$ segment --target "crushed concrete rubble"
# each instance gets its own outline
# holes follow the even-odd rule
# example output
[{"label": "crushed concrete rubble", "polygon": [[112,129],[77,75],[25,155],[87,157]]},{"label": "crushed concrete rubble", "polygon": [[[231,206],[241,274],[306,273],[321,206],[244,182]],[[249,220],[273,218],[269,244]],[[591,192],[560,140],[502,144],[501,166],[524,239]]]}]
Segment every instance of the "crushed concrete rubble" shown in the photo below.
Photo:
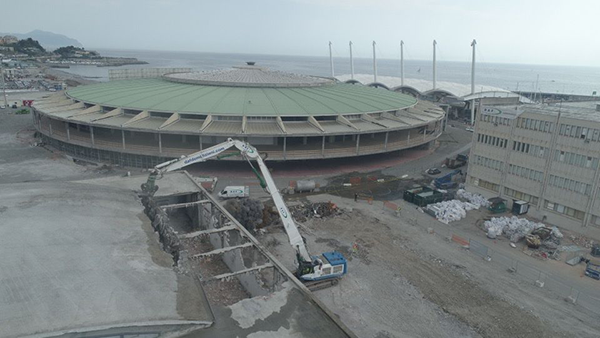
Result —
[{"label": "crushed concrete rubble", "polygon": [[342,212],[337,206],[337,205],[331,202],[322,202],[312,203],[306,202],[298,205],[290,206],[289,208],[295,220],[299,222],[304,222],[312,218],[324,218],[333,216],[341,214]]}]

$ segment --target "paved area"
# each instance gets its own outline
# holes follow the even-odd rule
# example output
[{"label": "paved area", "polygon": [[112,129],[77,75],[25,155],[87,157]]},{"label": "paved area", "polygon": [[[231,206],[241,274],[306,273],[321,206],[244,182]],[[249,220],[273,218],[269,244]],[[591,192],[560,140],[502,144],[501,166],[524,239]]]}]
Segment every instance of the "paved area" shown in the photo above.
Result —
[{"label": "paved area", "polygon": [[132,332],[139,332],[133,326],[141,325],[158,332],[196,325],[202,326],[212,320],[193,280],[176,274],[172,267],[173,259],[162,251],[135,193],[119,182],[128,179],[117,176],[103,179],[115,181],[114,185],[74,181],[105,176],[93,168],[77,165],[65,157],[31,145],[33,141],[29,129],[31,115],[12,115],[13,109],[0,110],[0,272],[0,337],[45,336],[82,330],[101,330],[112,327],[127,327]]}]

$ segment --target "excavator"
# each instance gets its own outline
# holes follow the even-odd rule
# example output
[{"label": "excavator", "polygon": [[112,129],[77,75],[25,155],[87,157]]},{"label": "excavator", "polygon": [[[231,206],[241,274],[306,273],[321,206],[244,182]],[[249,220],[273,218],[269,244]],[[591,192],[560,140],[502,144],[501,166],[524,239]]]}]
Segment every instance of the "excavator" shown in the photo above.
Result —
[{"label": "excavator", "polygon": [[[152,197],[158,189],[155,181],[161,178],[165,173],[214,158],[220,159],[232,156],[241,156],[246,160],[257,177],[262,188],[271,195],[289,239],[289,243],[296,251],[297,266],[296,277],[302,281],[311,290],[321,289],[338,283],[340,278],[347,273],[347,261],[340,252],[326,252],[318,256],[311,256],[308,251],[303,239],[294,220],[277,188],[268,168],[256,148],[246,142],[229,138],[225,142],[180,158],[167,161],[156,166],[151,170],[146,183],[141,185],[142,193]],[[237,148],[237,152],[226,154],[222,153],[233,147]],[[257,162],[260,173],[252,164],[252,160]]]}]

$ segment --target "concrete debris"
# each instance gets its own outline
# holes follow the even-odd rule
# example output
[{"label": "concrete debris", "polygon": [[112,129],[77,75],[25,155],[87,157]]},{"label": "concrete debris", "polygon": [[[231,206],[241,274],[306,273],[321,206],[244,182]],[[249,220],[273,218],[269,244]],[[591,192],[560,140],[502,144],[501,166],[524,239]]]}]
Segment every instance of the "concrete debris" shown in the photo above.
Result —
[{"label": "concrete debris", "polygon": [[304,222],[311,218],[324,218],[334,216],[342,213],[342,211],[338,208],[336,204],[329,202],[319,202],[315,203],[304,203],[296,205],[289,207],[291,213],[295,220],[299,222]]},{"label": "concrete debris", "polygon": [[582,235],[570,235],[569,238],[574,244],[587,249],[591,249],[594,245],[594,241],[589,239]]},{"label": "concrete debris", "polygon": [[264,205],[260,200],[249,198],[245,198],[241,199],[231,199],[226,202],[224,206],[226,210],[242,224],[248,231],[254,231],[257,227],[263,223],[263,215]]},{"label": "concrete debris", "polygon": [[153,229],[159,234],[160,241],[163,247],[163,250],[171,254],[175,262],[179,264],[179,254],[181,247],[180,240],[176,233],[169,224],[169,218],[165,211],[156,204],[154,200],[147,197],[142,197],[142,203],[145,209],[145,213],[152,222]]}]

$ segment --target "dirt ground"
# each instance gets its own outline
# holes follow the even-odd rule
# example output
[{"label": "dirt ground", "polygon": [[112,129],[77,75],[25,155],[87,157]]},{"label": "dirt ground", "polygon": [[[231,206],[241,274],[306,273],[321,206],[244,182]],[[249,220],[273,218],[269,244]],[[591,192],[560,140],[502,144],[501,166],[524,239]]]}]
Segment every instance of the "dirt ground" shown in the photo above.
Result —
[{"label": "dirt ground", "polygon": [[[362,337],[575,337],[596,337],[600,332],[600,326],[593,316],[572,305],[537,288],[529,281],[522,280],[468,252],[441,236],[427,233],[426,222],[437,222],[428,215],[418,214],[410,222],[381,209],[381,203],[371,205],[329,195],[308,196],[311,201],[332,201],[345,211],[342,215],[324,219],[309,219],[301,226],[312,254],[333,250],[341,251],[349,261],[349,272],[338,286],[315,292],[352,330]],[[293,253],[281,228],[269,228],[259,239],[290,269],[294,268]]]}]

